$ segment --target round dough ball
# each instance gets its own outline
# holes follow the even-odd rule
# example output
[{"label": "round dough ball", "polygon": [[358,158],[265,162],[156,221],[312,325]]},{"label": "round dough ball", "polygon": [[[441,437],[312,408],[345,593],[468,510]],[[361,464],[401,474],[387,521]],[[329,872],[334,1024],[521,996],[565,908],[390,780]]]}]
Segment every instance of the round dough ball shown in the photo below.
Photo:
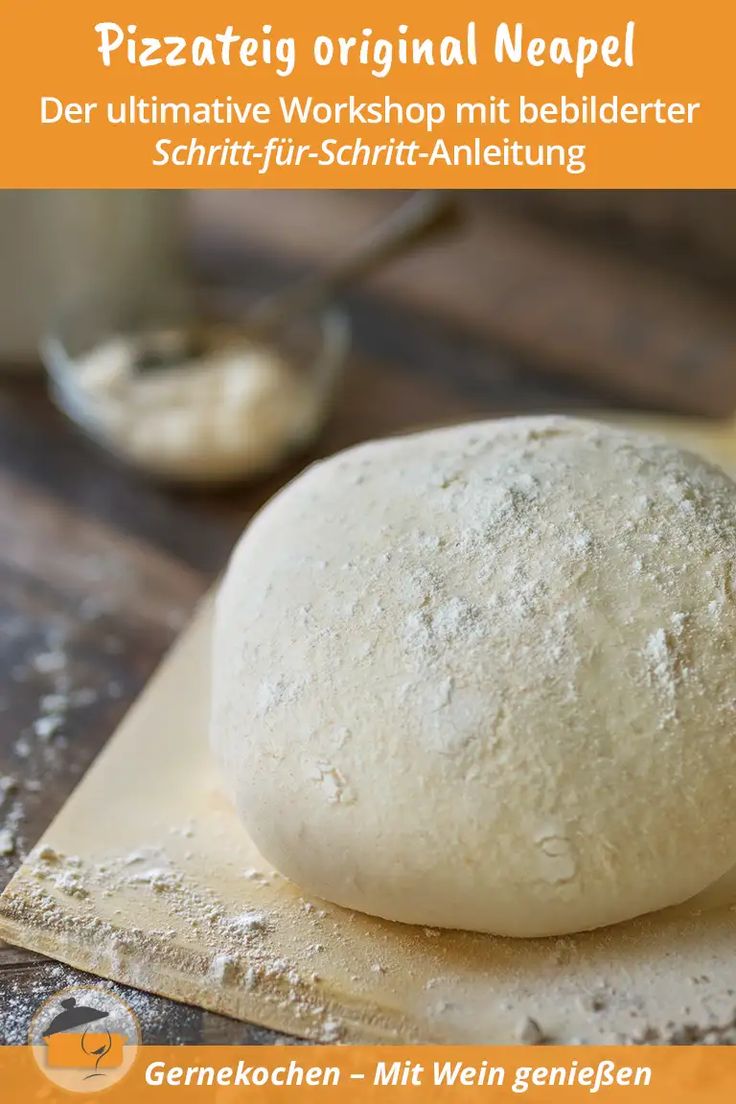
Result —
[{"label": "round dough ball", "polygon": [[361,445],[312,467],[274,498],[252,523],[234,555],[217,603],[212,740],[247,828],[262,854],[303,890],[357,910],[404,922],[523,936],[569,933],[615,922],[685,900],[719,878],[736,860],[734,641],[736,637],[736,487],[722,471],[665,442],[601,424],[560,417],[533,417],[472,424]]}]

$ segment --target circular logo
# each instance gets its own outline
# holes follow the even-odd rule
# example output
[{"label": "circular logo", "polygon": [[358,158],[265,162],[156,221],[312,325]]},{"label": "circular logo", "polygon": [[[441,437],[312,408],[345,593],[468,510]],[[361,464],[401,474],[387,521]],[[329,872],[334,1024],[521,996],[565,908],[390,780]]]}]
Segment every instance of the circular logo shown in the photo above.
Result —
[{"label": "circular logo", "polygon": [[85,986],[69,988],[58,992],[44,1002],[35,1013],[29,1027],[28,1041],[38,1066],[48,1079],[65,1090],[88,1093],[105,1090],[123,1079],[132,1067],[140,1040],[140,1029],[136,1016],[119,997],[103,987]]}]

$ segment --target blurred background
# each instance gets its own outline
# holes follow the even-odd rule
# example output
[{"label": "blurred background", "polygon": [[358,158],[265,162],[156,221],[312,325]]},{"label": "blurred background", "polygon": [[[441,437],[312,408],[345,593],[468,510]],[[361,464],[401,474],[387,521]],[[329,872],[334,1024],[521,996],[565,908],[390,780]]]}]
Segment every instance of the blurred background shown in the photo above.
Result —
[{"label": "blurred background", "polygon": [[[0,192],[0,886],[60,806],[224,565],[232,545],[254,510],[308,462],[366,438],[471,418],[513,413],[618,409],[669,411],[695,418],[733,419],[736,405],[736,192],[463,192],[449,196],[453,217],[442,232],[345,289],[325,320],[321,307],[286,349],[273,326],[260,343],[275,347],[292,375],[279,374],[267,357],[223,372],[218,404],[233,447],[270,436],[270,445],[225,479],[208,479],[191,463],[180,480],[155,467],[157,442],[187,443],[186,417],[150,419],[183,406],[170,381],[202,335],[187,333],[187,349],[171,342],[170,299],[175,298],[177,325],[205,310],[237,320],[267,294],[322,273],[371,236],[408,198],[400,192]],[[135,355],[146,386],[120,421],[120,399],[130,385],[130,344],[109,344],[147,312],[166,329],[166,348]],[[18,948],[0,947],[0,977],[19,997],[57,986],[53,966]],[[84,363],[89,390],[84,402],[69,384],[87,353],[106,353]],[[242,1041],[246,1025],[217,1028],[216,1042]],[[193,375],[188,397],[198,410],[210,401]],[[206,1019],[207,1013],[179,1009],[181,1038],[202,1037],[186,1028],[186,1015]],[[247,417],[225,419],[248,400]],[[125,451],[145,423],[146,440]],[[211,452],[219,431],[209,426]]]}]

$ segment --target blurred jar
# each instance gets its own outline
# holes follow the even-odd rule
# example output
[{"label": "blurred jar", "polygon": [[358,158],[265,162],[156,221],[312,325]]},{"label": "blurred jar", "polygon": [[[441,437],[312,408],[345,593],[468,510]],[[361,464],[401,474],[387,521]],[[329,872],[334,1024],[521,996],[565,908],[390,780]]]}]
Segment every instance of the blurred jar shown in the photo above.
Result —
[{"label": "blurred jar", "polygon": [[120,300],[129,296],[132,287],[141,297],[181,276],[184,230],[182,192],[150,190],[84,190],[50,191],[0,190],[0,368],[37,367],[39,340],[62,310],[94,293],[97,301],[113,315]]}]

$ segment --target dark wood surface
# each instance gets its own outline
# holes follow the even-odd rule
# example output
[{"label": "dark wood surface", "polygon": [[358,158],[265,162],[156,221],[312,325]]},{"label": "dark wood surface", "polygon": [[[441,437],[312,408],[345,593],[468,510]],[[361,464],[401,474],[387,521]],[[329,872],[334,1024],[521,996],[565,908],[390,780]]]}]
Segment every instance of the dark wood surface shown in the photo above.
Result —
[{"label": "dark wood surface", "polygon": [[[0,808],[0,826],[12,827],[14,853],[0,857],[0,879],[4,884],[84,773],[216,575],[251,514],[308,460],[369,437],[451,420],[502,413],[582,409],[618,404],[730,414],[736,406],[736,321],[724,291],[691,284],[668,265],[666,251],[656,265],[621,255],[621,251],[497,208],[480,211],[477,201],[465,238],[401,263],[348,300],[354,327],[354,348],[331,423],[313,451],[268,480],[224,493],[186,492],[158,487],[113,461],[76,432],[48,401],[42,376],[0,376],[0,774],[14,781]],[[303,272],[371,219],[396,197],[339,194],[301,197],[267,193],[247,198],[231,193],[198,197],[196,251],[203,274],[228,273],[231,283],[255,287]],[[0,1039],[21,1043],[28,1017],[42,998],[80,976],[31,953],[0,944]],[[277,1038],[269,1032],[156,998],[141,998],[123,990],[139,1012],[146,1042],[264,1043]],[[59,688],[74,700],[57,732],[45,737],[33,726]]]}]

